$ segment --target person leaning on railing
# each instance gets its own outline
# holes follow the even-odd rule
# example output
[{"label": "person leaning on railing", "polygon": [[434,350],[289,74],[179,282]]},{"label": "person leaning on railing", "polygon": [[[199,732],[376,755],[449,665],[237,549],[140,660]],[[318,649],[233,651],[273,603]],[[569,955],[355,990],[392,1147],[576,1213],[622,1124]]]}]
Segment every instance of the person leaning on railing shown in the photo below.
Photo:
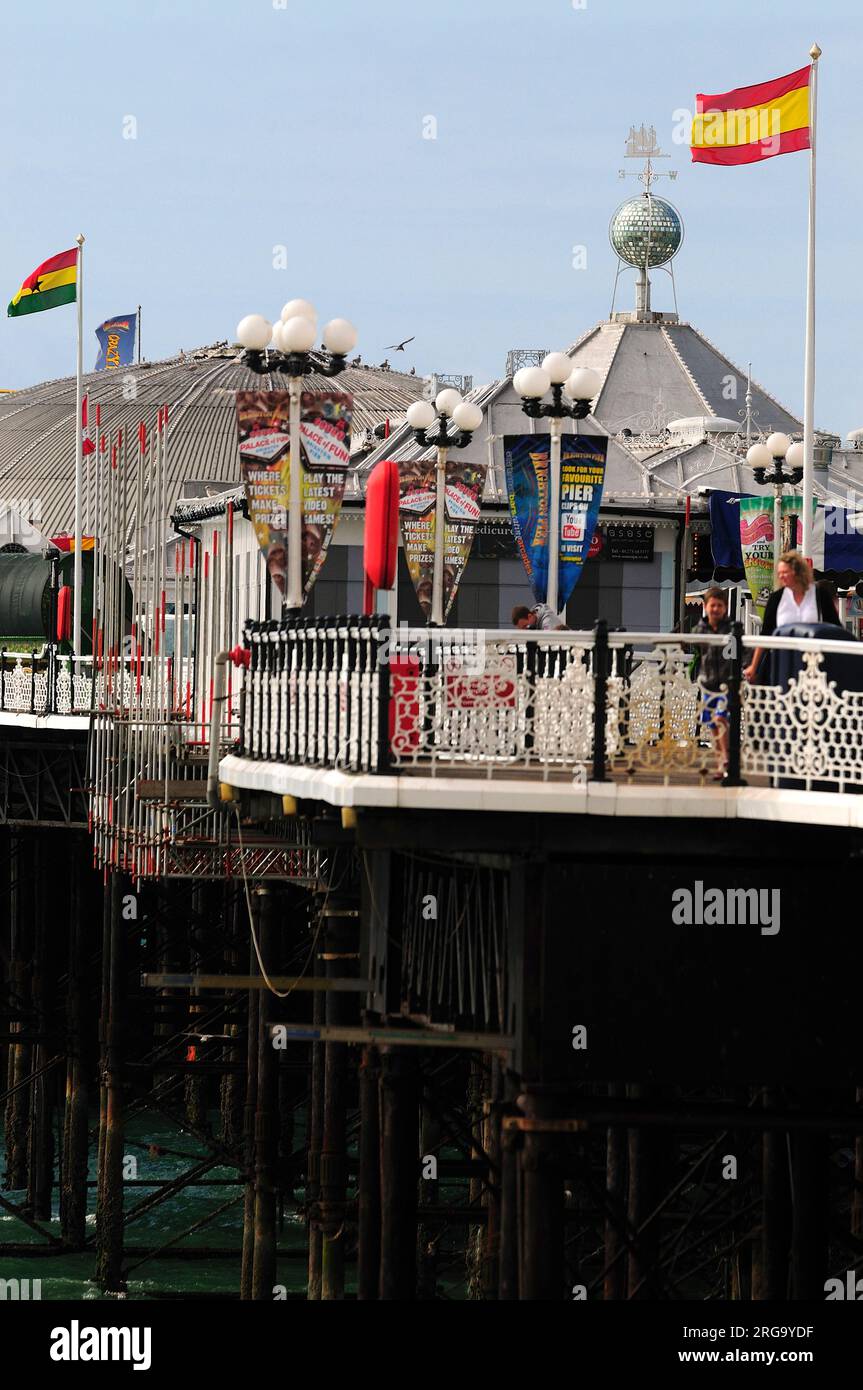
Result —
[{"label": "person leaning on railing", "polygon": [[[770,596],[766,605],[761,630],[762,636],[771,636],[778,628],[791,623],[824,623],[842,626],[829,586],[824,581],[815,584],[812,568],[808,561],[796,551],[787,551],[781,557],[776,571],[780,587]],[[755,683],[765,649],[756,648],[751,661],[743,673],[746,680]]]},{"label": "person leaning on railing", "polygon": [[555,630],[560,628],[559,617],[547,603],[538,603],[530,608],[523,605],[517,605],[512,609],[511,619],[515,627],[524,630]]}]

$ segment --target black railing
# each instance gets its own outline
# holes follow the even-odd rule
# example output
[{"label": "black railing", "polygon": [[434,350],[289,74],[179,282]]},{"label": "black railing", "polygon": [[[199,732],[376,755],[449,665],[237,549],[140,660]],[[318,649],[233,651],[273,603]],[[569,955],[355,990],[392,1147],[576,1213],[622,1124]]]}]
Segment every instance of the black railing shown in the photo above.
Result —
[{"label": "black railing", "polygon": [[245,640],[251,656],[244,684],[241,720],[240,753],[251,758],[368,772],[384,772],[388,765],[389,627],[387,618],[335,616],[331,618],[254,622],[245,627]]}]

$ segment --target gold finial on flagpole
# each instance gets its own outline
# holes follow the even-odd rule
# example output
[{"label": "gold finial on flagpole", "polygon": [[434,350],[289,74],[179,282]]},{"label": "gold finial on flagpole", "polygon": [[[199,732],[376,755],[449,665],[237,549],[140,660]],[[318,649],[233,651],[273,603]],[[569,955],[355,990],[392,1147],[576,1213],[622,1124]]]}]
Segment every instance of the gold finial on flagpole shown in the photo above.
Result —
[{"label": "gold finial on flagpole", "polygon": [[84,242],[85,242],[85,238],[84,234],[79,233],[76,238],[76,241],[79,246],[83,246]]},{"label": "gold finial on flagpole", "polygon": [[809,50],[810,57],[815,61],[819,59],[822,53],[822,51],[816,41]]}]

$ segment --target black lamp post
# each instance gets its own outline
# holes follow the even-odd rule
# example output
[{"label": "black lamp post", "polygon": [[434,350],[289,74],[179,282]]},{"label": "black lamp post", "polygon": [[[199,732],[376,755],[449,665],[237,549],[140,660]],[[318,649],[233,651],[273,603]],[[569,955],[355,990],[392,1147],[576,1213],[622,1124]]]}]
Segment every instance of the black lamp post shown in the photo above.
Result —
[{"label": "black lamp post", "polygon": [[[774,585],[778,584],[777,573],[781,547],[782,495],[786,485],[794,486],[800,482],[804,475],[803,463],[804,447],[801,442],[792,443],[785,433],[774,432],[762,443],[753,444],[746,453],[747,462],[752,469],[754,480],[760,485],[771,485],[774,490]],[[796,524],[793,532],[796,538]]]},{"label": "black lamp post", "polygon": [[[357,334],[352,324],[341,318],[331,320],[323,330],[324,353],[311,354],[318,335],[316,311],[308,301],[296,298],[285,305],[279,321],[274,325],[260,315],[252,314],[243,318],[237,328],[237,340],[244,349],[243,362],[254,373],[260,375],[276,372],[287,377],[289,382],[290,408],[289,426],[290,452],[288,525],[288,589],[284,605],[288,610],[301,611],[303,600],[302,567],[302,509],[300,427],[302,379],[313,371],[334,378],[346,368],[348,354],[356,344]],[[275,348],[267,350],[271,341]]]},{"label": "black lamp post", "polygon": [[[438,392],[434,404],[425,400],[414,402],[405,413],[418,445],[437,449],[436,477],[435,526],[433,579],[430,623],[434,626],[444,626],[444,580],[446,472],[447,455],[450,448],[464,449],[470,442],[473,434],[482,423],[483,415],[480,407],[464,400],[455,388],[449,387]],[[450,418],[456,427],[454,435],[447,432]],[[432,434],[428,433],[436,423],[438,429]]]},{"label": "black lamp post", "polygon": [[[515,390],[522,398],[522,409],[529,418],[545,418],[549,419],[550,439],[549,533],[546,602],[558,613],[558,570],[561,476],[561,447],[562,423],[565,418],[580,420],[588,416],[591,403],[599,393],[602,384],[599,375],[591,368],[574,368],[570,358],[563,352],[552,352],[545,357],[541,367],[525,367],[516,373],[513,382]],[[552,395],[551,402],[541,402],[550,388]]]}]

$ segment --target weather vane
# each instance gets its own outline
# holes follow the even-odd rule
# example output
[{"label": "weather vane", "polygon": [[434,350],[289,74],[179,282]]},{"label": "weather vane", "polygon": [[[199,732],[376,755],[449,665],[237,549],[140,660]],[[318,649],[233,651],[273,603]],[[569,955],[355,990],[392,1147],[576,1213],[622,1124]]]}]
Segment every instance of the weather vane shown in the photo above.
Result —
[{"label": "weather vane", "polygon": [[627,139],[625,158],[645,161],[644,168],[636,173],[625,169],[619,170],[619,177],[636,176],[644,185],[648,193],[654,181],[666,175],[671,181],[677,178],[677,170],[654,170],[653,160],[672,157],[661,150],[657,142],[656,130],[653,125],[646,127],[643,122],[640,127],[631,126]]}]

